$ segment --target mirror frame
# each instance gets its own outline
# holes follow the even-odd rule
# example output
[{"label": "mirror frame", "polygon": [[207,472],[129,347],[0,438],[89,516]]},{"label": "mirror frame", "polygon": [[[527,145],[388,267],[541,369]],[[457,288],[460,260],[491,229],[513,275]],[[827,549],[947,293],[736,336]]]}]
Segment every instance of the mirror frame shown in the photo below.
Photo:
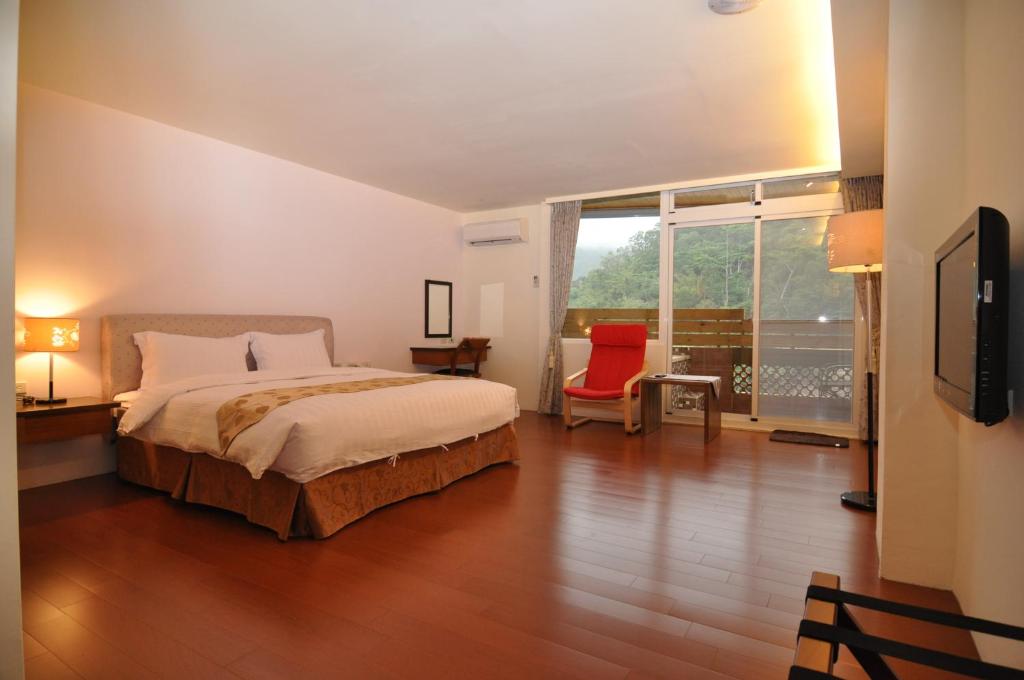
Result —
[{"label": "mirror frame", "polygon": [[[425,311],[424,322],[424,337],[429,338],[451,338],[453,334],[452,321],[453,286],[452,282],[433,280],[425,280],[424,293],[424,307]],[[445,286],[448,290],[448,324],[447,333],[430,333],[430,296],[431,286]]]}]

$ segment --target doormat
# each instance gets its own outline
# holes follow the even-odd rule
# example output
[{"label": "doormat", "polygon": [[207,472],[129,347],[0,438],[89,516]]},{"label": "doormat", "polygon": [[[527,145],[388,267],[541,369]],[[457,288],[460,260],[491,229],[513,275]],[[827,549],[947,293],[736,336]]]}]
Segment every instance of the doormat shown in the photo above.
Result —
[{"label": "doormat", "polygon": [[769,438],[771,441],[843,448],[849,448],[849,439],[813,433],[783,430],[773,430]]}]

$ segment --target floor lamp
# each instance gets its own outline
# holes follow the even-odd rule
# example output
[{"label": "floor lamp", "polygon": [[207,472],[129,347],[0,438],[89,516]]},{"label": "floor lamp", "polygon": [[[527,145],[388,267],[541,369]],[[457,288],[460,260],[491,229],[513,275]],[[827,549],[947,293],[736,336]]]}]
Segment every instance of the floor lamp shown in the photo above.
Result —
[{"label": "floor lamp", "polygon": [[867,422],[868,486],[867,491],[847,491],[841,494],[841,500],[844,505],[870,511],[876,511],[874,448],[875,435],[874,410],[874,372],[875,359],[874,352],[873,286],[870,273],[882,271],[883,232],[884,212],[880,209],[845,213],[831,217],[828,224],[828,262],[830,271],[844,273],[866,273],[867,347],[868,368],[866,373],[867,407]]}]

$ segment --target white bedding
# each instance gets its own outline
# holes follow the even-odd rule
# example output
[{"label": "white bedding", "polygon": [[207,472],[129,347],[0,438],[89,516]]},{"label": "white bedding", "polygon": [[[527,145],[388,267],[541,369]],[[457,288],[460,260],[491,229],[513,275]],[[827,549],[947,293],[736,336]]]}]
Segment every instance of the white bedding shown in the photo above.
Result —
[{"label": "white bedding", "polygon": [[300,399],[273,410],[258,423],[240,433],[223,456],[219,452],[216,412],[228,399],[266,389],[402,376],[407,374],[371,368],[347,367],[200,376],[136,392],[120,423],[118,432],[154,443],[225,458],[245,466],[256,480],[270,468],[301,484],[335,470],[420,449],[443,445],[498,428],[514,420],[519,412],[515,388],[479,379],[435,380],[410,385],[352,393],[323,395]]}]

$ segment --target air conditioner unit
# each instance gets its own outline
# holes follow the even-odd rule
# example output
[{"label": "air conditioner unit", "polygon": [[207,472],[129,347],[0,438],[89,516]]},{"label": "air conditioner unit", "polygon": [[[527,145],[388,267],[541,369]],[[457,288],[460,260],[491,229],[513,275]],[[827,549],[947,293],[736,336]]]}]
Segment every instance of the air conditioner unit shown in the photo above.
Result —
[{"label": "air conditioner unit", "polygon": [[525,242],[526,238],[526,220],[522,218],[469,224],[463,226],[463,239],[465,244],[472,246],[501,245]]}]

